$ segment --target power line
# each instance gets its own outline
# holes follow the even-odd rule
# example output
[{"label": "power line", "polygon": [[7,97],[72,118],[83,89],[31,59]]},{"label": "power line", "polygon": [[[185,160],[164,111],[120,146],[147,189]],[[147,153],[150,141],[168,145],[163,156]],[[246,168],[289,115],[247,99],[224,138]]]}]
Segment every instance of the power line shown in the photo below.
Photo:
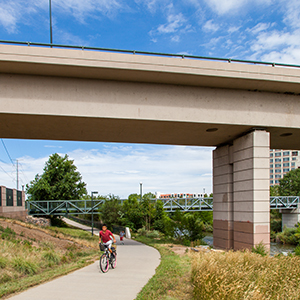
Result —
[{"label": "power line", "polygon": [[13,160],[12,159],[5,144],[3,139],[1,139],[3,145],[8,156],[10,160],[14,167],[14,165]]},{"label": "power line", "polygon": [[4,168],[0,165],[0,167],[12,180],[16,180],[7,172],[6,172]]}]

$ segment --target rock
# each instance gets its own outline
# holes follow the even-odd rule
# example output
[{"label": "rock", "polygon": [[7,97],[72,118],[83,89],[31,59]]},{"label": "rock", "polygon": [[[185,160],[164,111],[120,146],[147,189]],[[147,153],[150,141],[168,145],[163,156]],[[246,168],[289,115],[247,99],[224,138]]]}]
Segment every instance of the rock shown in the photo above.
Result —
[{"label": "rock", "polygon": [[46,218],[37,218],[30,216],[26,216],[26,220],[25,218],[26,223],[34,224],[35,225],[41,227],[46,227],[51,226],[51,220]]}]

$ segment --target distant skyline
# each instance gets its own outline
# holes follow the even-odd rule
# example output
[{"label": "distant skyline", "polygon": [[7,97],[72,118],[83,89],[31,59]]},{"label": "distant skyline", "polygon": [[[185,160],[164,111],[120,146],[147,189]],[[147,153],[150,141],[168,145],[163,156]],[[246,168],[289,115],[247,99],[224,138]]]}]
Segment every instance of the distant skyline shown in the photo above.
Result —
[{"label": "distant skyline", "polygon": [[[300,0],[189,0],[183,1],[161,0],[130,0],[126,1],[116,0],[52,0],[53,30],[53,43],[171,53],[175,53],[287,63],[300,65]],[[113,193],[123,198],[132,193],[139,193],[139,182],[143,182],[143,192],[158,191],[163,193],[194,192],[201,193],[205,187],[207,194],[212,191],[212,148],[153,145],[96,143],[22,140],[4,140],[4,141],[12,158],[20,160],[20,186],[32,180],[36,173],[41,173],[45,162],[52,153],[67,154],[73,159],[88,186],[88,191],[97,190],[101,194]],[[5,40],[50,43],[49,25],[49,0],[0,0],[0,39]],[[16,187],[16,168],[10,161],[1,142],[0,145],[0,183],[9,187]]]}]

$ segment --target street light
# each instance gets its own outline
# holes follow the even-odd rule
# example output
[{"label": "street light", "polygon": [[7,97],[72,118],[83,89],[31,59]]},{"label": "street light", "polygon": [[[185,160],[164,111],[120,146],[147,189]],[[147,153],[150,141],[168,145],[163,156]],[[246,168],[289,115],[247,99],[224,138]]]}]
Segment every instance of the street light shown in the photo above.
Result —
[{"label": "street light", "polygon": [[140,200],[142,200],[142,182],[140,182]]},{"label": "street light", "polygon": [[92,191],[91,193],[91,197],[92,211],[92,237],[93,235],[93,230],[94,224],[93,221],[94,223],[93,212],[94,207],[93,196],[94,194],[98,194],[98,192],[96,191]]}]

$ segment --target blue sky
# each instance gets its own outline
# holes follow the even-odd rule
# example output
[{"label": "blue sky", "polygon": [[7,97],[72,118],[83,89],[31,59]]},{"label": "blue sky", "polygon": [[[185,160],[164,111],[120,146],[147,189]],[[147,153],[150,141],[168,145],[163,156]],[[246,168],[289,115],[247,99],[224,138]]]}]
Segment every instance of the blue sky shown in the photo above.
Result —
[{"label": "blue sky", "polygon": [[[113,48],[188,54],[208,56],[245,59],[300,64],[300,0],[187,0],[183,1],[161,0],[52,0],[53,28],[53,43]],[[132,192],[138,192],[139,182],[143,181],[145,191],[178,192],[194,192],[211,191],[211,148],[134,145],[94,143],[12,140],[4,140],[12,159],[20,159],[22,170],[20,177],[23,184],[33,179],[35,174],[42,171],[43,165],[48,156],[55,152],[63,154],[67,153],[73,158],[90,190],[98,190],[102,194],[112,193],[125,197]],[[9,40],[49,43],[49,0],[0,0],[0,40]],[[10,161],[1,142],[0,145],[0,183],[10,186],[15,186],[15,168]]]}]

